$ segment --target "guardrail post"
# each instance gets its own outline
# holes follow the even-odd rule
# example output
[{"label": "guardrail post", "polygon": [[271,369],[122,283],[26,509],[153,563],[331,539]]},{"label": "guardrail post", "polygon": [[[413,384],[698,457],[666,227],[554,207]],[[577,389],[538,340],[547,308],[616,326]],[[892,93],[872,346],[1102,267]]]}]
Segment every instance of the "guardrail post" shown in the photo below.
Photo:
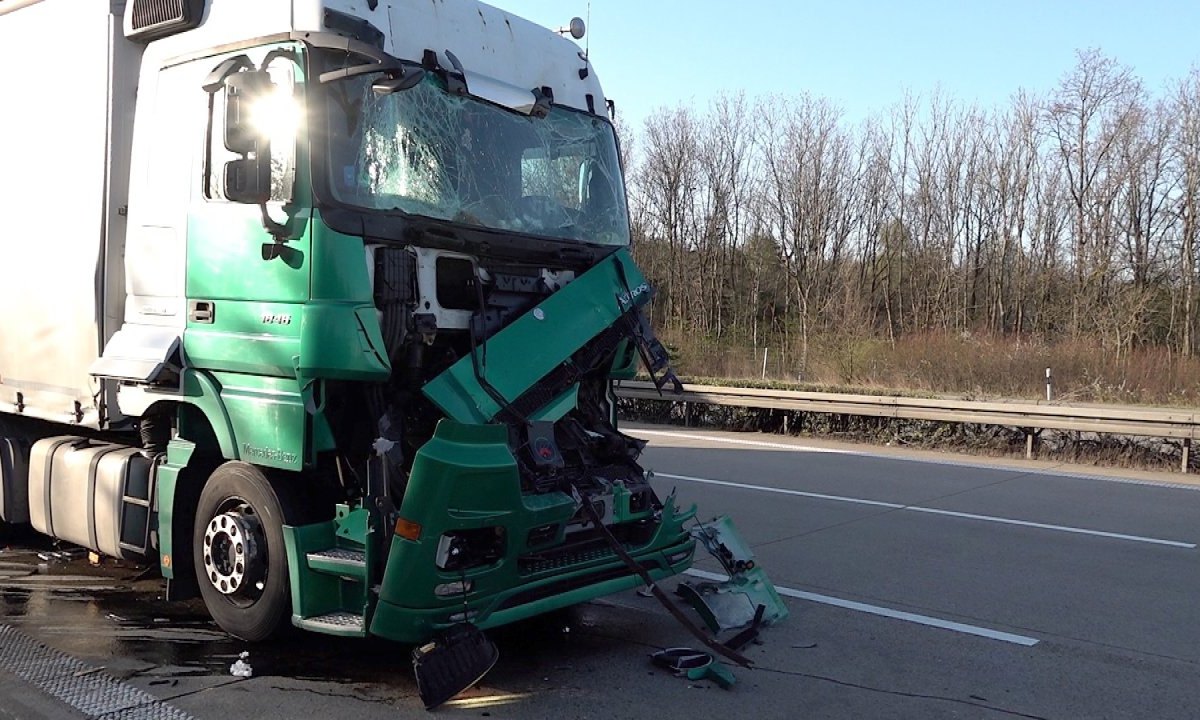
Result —
[{"label": "guardrail post", "polygon": [[1191,438],[1185,438],[1182,445],[1182,452],[1181,473],[1187,474],[1189,470],[1190,458]]},{"label": "guardrail post", "polygon": [[683,403],[684,407],[684,411],[685,427],[690,427],[691,413],[691,403],[684,401]]},{"label": "guardrail post", "polygon": [[1025,459],[1032,459],[1033,455],[1033,444],[1035,433],[1035,429],[1027,429],[1025,435],[1026,444],[1025,451]]}]

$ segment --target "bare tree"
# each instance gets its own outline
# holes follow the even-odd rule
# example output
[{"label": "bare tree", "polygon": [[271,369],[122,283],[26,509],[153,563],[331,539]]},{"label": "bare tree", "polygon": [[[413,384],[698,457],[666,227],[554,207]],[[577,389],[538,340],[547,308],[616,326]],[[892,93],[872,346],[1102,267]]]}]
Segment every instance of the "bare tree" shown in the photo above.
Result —
[{"label": "bare tree", "polygon": [[1112,240],[1107,223],[1111,218],[1111,205],[1116,179],[1105,175],[1111,164],[1112,155],[1119,138],[1130,130],[1137,117],[1137,108],[1143,92],[1140,83],[1129,70],[1095,49],[1078,52],[1076,66],[1063,77],[1045,112],[1046,129],[1061,159],[1074,209],[1073,228],[1073,257],[1075,286],[1072,301],[1072,330],[1077,333],[1081,330],[1083,309],[1098,301],[1097,278],[1107,270],[1108,246]]}]

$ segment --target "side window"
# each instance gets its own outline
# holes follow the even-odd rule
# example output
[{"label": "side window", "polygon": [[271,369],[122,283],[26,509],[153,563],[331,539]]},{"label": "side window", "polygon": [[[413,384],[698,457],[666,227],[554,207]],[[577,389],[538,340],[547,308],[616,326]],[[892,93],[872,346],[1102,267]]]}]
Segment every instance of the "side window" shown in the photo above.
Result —
[{"label": "side window", "polygon": [[[272,92],[252,110],[254,124],[270,138],[272,168],[271,179],[271,201],[286,202],[291,200],[295,180],[296,164],[296,142],[302,117],[302,108],[298,93],[294,63],[286,57],[276,57],[266,68],[273,84]],[[215,200],[226,200],[223,187],[225,164],[241,157],[225,148],[223,131],[226,106],[226,91],[222,88],[213,93],[212,109],[209,126],[208,151],[208,166],[205,173],[205,197]]]}]

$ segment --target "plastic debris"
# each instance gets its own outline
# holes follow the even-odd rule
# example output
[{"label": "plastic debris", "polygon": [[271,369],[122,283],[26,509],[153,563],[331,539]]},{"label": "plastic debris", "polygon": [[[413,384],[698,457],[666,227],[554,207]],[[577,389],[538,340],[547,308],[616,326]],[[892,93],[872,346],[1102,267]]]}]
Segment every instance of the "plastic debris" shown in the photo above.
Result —
[{"label": "plastic debris", "polygon": [[239,659],[230,666],[230,674],[236,677],[248,678],[252,677],[253,673],[252,666],[248,663],[250,652],[244,651],[239,654]]},{"label": "plastic debris", "polygon": [[447,629],[435,640],[413,650],[412,661],[419,695],[427,710],[432,710],[479,682],[495,664],[499,657],[499,650],[477,627],[469,623],[459,623]]},{"label": "plastic debris", "polygon": [[691,681],[710,680],[724,689],[731,689],[736,683],[736,678],[728,667],[716,660],[712,654],[686,647],[676,647],[662,650],[652,654],[651,659],[654,664],[671,671],[678,677],[685,677]]},{"label": "plastic debris", "polygon": [[744,541],[727,516],[722,516],[706,524],[698,524],[690,530],[692,535],[722,566],[729,579],[723,582],[681,583],[675,591],[693,606],[713,632],[774,624],[786,618],[789,611],[763,570],[757,564],[748,544]]}]

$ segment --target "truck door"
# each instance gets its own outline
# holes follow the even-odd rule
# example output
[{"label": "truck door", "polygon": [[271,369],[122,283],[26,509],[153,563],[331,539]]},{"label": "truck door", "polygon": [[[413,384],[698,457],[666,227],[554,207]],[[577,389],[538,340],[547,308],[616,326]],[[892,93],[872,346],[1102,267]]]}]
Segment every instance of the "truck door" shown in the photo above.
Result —
[{"label": "truck door", "polygon": [[[200,187],[192,195],[188,218],[186,293],[188,314],[184,345],[189,364],[202,369],[279,377],[294,377],[303,305],[309,296],[309,223],[311,203],[306,188],[307,172],[296,159],[305,157],[302,74],[299,47],[276,45],[203,60],[213,71],[232,59],[239,72],[267,71],[271,87],[251,104],[239,108],[253,126],[266,135],[270,143],[270,197],[264,206],[231,201],[226,168],[245,156],[228,148],[229,103],[238,101],[224,84],[209,93],[201,173],[194,175]],[[274,236],[267,228],[273,225],[278,229]]]}]

